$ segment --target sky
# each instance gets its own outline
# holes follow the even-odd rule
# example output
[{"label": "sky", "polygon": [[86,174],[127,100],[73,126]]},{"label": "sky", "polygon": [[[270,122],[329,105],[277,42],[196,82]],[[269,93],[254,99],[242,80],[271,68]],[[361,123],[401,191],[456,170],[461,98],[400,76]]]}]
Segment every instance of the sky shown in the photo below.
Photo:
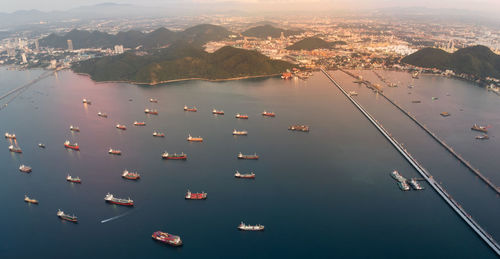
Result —
[{"label": "sky", "polygon": [[124,4],[131,4],[145,6],[156,6],[160,7],[178,3],[192,3],[196,6],[197,3],[208,4],[215,2],[227,2],[228,7],[234,6],[235,10],[243,6],[246,8],[254,8],[258,10],[262,10],[267,9],[271,11],[281,5],[293,5],[306,10],[324,9],[325,8],[341,10],[372,9],[399,7],[416,7],[439,8],[461,9],[479,11],[500,12],[500,0],[0,0],[0,12],[12,12],[20,10],[28,10],[35,9],[43,11],[51,11],[55,10],[62,11],[77,7],[98,4],[105,2],[110,2]]}]

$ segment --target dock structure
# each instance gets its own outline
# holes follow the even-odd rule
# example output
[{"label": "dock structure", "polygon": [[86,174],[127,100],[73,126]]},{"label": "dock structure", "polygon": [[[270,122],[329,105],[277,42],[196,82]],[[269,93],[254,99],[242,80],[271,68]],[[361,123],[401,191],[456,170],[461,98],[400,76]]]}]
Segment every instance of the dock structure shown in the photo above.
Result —
[{"label": "dock structure", "polygon": [[452,198],[447,192],[433,177],[405,148],[403,148],[401,144],[376,120],[357,102],[339,84],[322,68],[321,70],[327,77],[361,112],[384,136],[417,171],[442,198],[477,234],[480,237],[486,242],[495,253],[500,256],[500,246],[489,233],[486,232],[462,207],[459,203]]}]

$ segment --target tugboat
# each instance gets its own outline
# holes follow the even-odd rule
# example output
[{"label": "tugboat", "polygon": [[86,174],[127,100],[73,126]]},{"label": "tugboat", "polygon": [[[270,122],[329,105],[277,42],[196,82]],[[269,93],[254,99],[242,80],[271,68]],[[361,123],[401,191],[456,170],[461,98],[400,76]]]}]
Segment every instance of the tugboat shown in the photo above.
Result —
[{"label": "tugboat", "polygon": [[248,131],[242,130],[244,131],[238,131],[235,129],[234,129],[232,134],[235,135],[246,135],[244,136],[248,135]]},{"label": "tugboat", "polygon": [[154,137],[165,137],[165,134],[160,132],[154,131],[153,134]]},{"label": "tugboat", "polygon": [[152,234],[152,238],[157,241],[173,246],[182,246],[182,241],[179,236],[174,235],[167,233],[159,231],[157,231]]},{"label": "tugboat", "polygon": [[45,148],[46,147],[45,144],[41,143],[38,143],[38,146],[41,148]]},{"label": "tugboat", "polygon": [[138,126],[145,126],[146,124],[147,123],[143,122],[134,121],[133,125]]},{"label": "tugboat", "polygon": [[203,192],[199,193],[193,193],[188,190],[185,197],[186,200],[205,200],[207,197],[207,193]]},{"label": "tugboat", "polygon": [[10,152],[17,153],[22,153],[22,152],[21,148],[17,147],[15,147],[12,145],[11,145],[8,147]]},{"label": "tugboat", "polygon": [[122,176],[124,178],[130,180],[138,180],[140,178],[140,174],[139,174],[136,172],[129,172],[128,170],[124,170]]},{"label": "tugboat", "polygon": [[474,124],[471,128],[471,130],[479,131],[482,132],[487,133],[488,131],[487,127],[483,126],[480,126],[476,124]]},{"label": "tugboat", "polygon": [[57,213],[57,216],[62,219],[65,220],[75,223],[79,222],[78,221],[78,219],[75,215],[71,215],[71,216],[66,214],[62,211],[59,209]]},{"label": "tugboat", "polygon": [[24,200],[24,201],[28,203],[34,204],[38,204],[39,203],[38,200],[29,198],[26,194]]},{"label": "tugboat", "polygon": [[125,125],[118,124],[117,123],[116,128],[122,130],[126,130],[127,129]]},{"label": "tugboat", "polygon": [[235,117],[239,119],[248,119],[249,118],[248,115],[244,114],[239,114],[238,112]]},{"label": "tugboat", "polygon": [[262,114],[262,116],[273,117],[277,116],[276,115],[274,112],[271,112],[263,111]]},{"label": "tugboat", "polygon": [[218,115],[224,115],[224,111],[223,110],[219,110],[213,109],[212,113]]},{"label": "tugboat", "polygon": [[134,206],[134,202],[130,198],[126,199],[118,198],[114,197],[112,194],[108,193],[105,197],[104,200],[107,202],[114,204],[126,206]]},{"label": "tugboat", "polygon": [[413,189],[418,190],[422,190],[424,189],[418,182],[415,178],[411,178],[413,179],[410,179],[410,183]]},{"label": "tugboat", "polygon": [[441,112],[440,115],[444,117],[447,117],[451,115],[450,113],[446,112]]},{"label": "tugboat", "polygon": [[78,177],[73,178],[73,177],[68,174],[68,177],[67,175],[66,179],[68,182],[77,183],[81,183],[81,179]]},{"label": "tugboat", "polygon": [[116,155],[120,155],[122,154],[120,150],[118,150],[110,148],[108,151],[109,154]]},{"label": "tugboat", "polygon": [[106,113],[98,112],[97,116],[98,115],[100,117],[107,118],[108,116]]},{"label": "tugboat", "polygon": [[84,104],[91,105],[91,101],[87,99],[83,99],[82,102]]},{"label": "tugboat", "polygon": [[11,134],[7,132],[6,134],[5,132],[5,138],[10,139],[16,139],[16,135],[15,134]]},{"label": "tugboat", "polygon": [[192,137],[190,134],[187,139],[187,141],[194,142],[203,142],[203,138],[201,136],[197,137]]},{"label": "tugboat", "polygon": [[78,127],[71,125],[70,126],[70,131],[79,132],[80,132],[80,131],[79,127]]},{"label": "tugboat", "polygon": [[259,157],[256,153],[253,155],[244,155],[240,152],[237,156],[238,159],[254,160],[260,159],[259,158]]},{"label": "tugboat", "polygon": [[291,125],[288,129],[292,131],[296,131],[309,132],[309,126],[305,125]]},{"label": "tugboat", "polygon": [[235,176],[237,178],[251,179],[255,179],[255,174],[253,172],[246,174],[242,174],[238,172],[240,171],[236,171]]},{"label": "tugboat", "polygon": [[195,106],[191,107],[189,107],[185,105],[184,107],[184,111],[193,112],[197,112],[197,108]]},{"label": "tugboat", "polygon": [[237,228],[242,231],[263,231],[265,227],[264,226],[259,224],[260,225],[246,225],[245,223],[241,222],[239,226]]},{"label": "tugboat", "polygon": [[70,141],[66,140],[64,143],[64,147],[68,149],[71,149],[79,151],[80,150],[79,147],[78,143],[71,144]]},{"label": "tugboat", "polygon": [[147,114],[156,115],[158,115],[158,111],[156,109],[154,110],[150,109],[152,110],[148,109],[146,109],[143,111]]},{"label": "tugboat", "polygon": [[187,155],[186,154],[182,152],[181,154],[173,153],[175,154],[169,154],[168,152],[164,152],[162,155],[163,160],[164,159],[171,160],[185,160],[187,159]]},{"label": "tugboat", "polygon": [[486,134],[481,134],[483,135],[479,135],[475,137],[476,139],[485,140],[489,139],[489,136]]},{"label": "tugboat", "polygon": [[20,166],[19,169],[21,172],[28,173],[32,172],[32,168],[23,164],[23,165]]},{"label": "tugboat", "polygon": [[158,103],[158,100],[154,98],[150,98],[149,101],[152,103]]}]

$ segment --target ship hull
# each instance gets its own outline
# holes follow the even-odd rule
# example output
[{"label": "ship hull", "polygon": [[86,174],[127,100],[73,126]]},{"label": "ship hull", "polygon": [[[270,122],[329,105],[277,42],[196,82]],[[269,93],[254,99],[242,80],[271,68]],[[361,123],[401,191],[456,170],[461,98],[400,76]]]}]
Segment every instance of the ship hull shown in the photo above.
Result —
[{"label": "ship hull", "polygon": [[124,206],[134,206],[134,203],[124,202],[120,202],[109,200],[105,201],[112,204],[114,204]]},{"label": "ship hull", "polygon": [[168,160],[187,160],[187,157],[162,157],[163,159]]},{"label": "ship hull", "polygon": [[65,147],[65,148],[79,151],[80,150],[79,147],[72,146],[68,145],[64,145]]}]

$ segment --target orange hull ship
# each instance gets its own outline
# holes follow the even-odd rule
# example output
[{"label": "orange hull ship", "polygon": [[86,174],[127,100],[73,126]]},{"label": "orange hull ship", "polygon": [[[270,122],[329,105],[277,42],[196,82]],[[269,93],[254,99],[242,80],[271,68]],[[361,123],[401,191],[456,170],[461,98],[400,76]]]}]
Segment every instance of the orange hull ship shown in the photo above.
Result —
[{"label": "orange hull ship", "polygon": [[248,119],[249,118],[248,115],[242,114],[237,113],[235,117],[239,119]]},{"label": "orange hull ship", "polygon": [[140,179],[140,174],[139,174],[135,172],[129,172],[128,170],[124,170],[122,175],[122,179],[123,178],[130,180],[136,180]]},{"label": "orange hull ship", "polygon": [[39,203],[38,200],[30,198],[26,195],[25,196],[24,201],[28,203],[34,204],[38,204]]},{"label": "orange hull ship", "polygon": [[203,138],[201,137],[192,137],[190,134],[187,139],[187,141],[194,142],[203,142]]},{"label": "orange hull ship", "polygon": [[197,112],[197,108],[196,107],[192,107],[184,106],[184,111],[193,112]]},{"label": "orange hull ship", "polygon": [[68,140],[64,142],[64,147],[68,149],[71,149],[79,151],[80,149],[79,150],[79,145],[77,143],[71,144]]}]

